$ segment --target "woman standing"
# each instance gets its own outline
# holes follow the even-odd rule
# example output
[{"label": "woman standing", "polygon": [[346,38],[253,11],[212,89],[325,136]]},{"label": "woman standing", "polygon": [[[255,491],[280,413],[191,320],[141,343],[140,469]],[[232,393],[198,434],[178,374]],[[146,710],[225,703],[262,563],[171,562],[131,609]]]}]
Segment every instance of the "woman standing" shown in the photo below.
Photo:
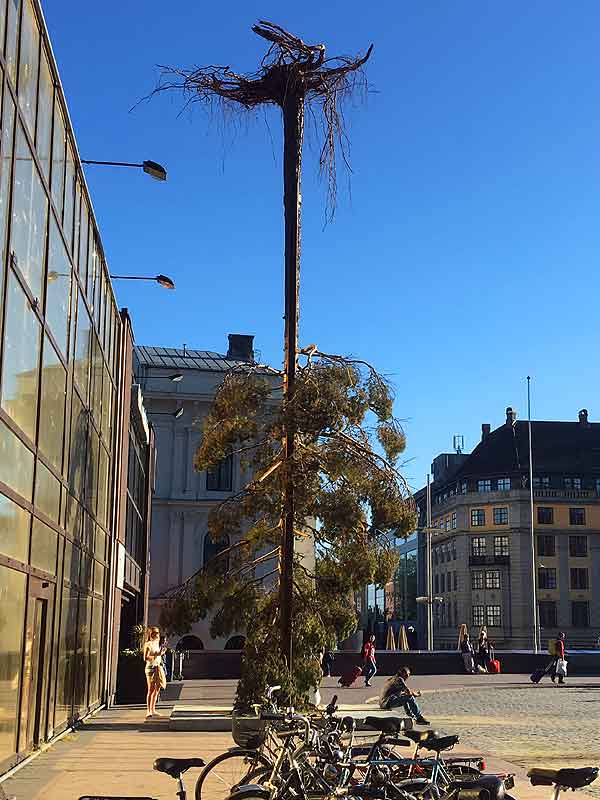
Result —
[{"label": "woman standing", "polygon": [[477,661],[479,666],[487,673],[490,658],[489,651],[489,646],[486,627],[485,626],[481,628],[477,647]]},{"label": "woman standing", "polygon": [[145,673],[147,681],[147,708],[146,719],[163,716],[156,713],[155,708],[160,690],[166,684],[166,680],[164,676],[164,670],[162,666],[162,656],[167,648],[160,648],[160,631],[156,626],[148,629],[146,641],[143,650],[143,655],[145,663]]}]

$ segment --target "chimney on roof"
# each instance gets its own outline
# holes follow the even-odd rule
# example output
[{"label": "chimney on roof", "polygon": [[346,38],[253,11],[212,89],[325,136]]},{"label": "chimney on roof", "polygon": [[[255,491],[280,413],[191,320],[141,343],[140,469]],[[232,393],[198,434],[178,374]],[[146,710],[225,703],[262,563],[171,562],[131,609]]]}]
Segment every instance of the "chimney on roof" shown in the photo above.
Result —
[{"label": "chimney on roof", "polygon": [[482,431],[481,436],[481,441],[485,441],[486,438],[490,435],[491,429],[491,425],[488,423],[483,423],[481,427]]},{"label": "chimney on roof", "polygon": [[586,409],[581,409],[578,414],[579,422],[582,426],[587,427],[588,427],[589,423],[588,422],[588,410]]},{"label": "chimney on roof", "polygon": [[506,425],[514,426],[516,422],[517,415],[516,411],[514,411],[512,407],[506,407]]},{"label": "chimney on roof", "polygon": [[253,341],[254,335],[228,334],[229,345],[227,354],[227,358],[231,360],[253,362],[254,358]]}]

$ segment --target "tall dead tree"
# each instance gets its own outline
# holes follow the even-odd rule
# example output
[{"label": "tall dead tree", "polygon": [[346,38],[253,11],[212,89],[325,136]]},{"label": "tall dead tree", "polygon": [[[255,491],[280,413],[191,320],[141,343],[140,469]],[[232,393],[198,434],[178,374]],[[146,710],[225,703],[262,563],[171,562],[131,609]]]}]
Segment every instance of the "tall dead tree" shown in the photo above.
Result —
[{"label": "tall dead tree", "polygon": [[[190,103],[219,101],[251,110],[266,104],[280,106],[283,119],[283,159],[285,238],[285,290],[284,403],[290,405],[293,397],[297,363],[298,307],[300,252],[300,191],[305,109],[308,103],[317,106],[322,115],[324,139],[320,154],[320,166],[328,181],[328,209],[333,214],[336,197],[336,150],[339,149],[346,164],[345,134],[340,101],[352,93],[361,79],[361,69],[372,53],[372,44],[364,56],[354,58],[343,56],[327,58],[324,44],[309,45],[274,23],[260,20],[251,30],[271,44],[257,72],[249,75],[236,74],[227,66],[210,66],[191,70],[163,67],[161,81],[155,92],[181,90]],[[284,439],[284,467],[286,471],[283,514],[283,539],[280,558],[280,594],[281,650],[290,670],[292,666],[293,571],[294,553],[294,452],[296,431],[292,419],[287,426]]]}]

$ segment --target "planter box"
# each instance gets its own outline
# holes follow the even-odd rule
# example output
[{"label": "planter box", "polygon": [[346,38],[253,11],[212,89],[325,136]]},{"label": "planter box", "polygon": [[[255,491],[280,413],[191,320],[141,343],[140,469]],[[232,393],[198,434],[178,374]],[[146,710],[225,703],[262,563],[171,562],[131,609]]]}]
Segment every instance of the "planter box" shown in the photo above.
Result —
[{"label": "planter box", "polygon": [[144,670],[144,662],[141,656],[127,656],[119,655],[117,672],[116,701],[117,704],[145,704],[147,695],[147,683]]}]

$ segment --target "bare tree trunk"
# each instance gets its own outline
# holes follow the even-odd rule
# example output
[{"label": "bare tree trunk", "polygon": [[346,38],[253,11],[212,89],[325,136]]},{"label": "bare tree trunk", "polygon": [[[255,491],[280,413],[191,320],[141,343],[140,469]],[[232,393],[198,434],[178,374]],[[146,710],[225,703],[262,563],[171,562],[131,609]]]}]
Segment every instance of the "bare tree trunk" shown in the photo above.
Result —
[{"label": "bare tree trunk", "polygon": [[[298,303],[300,244],[300,189],[304,112],[304,94],[291,85],[282,105],[284,130],[284,156],[283,160],[284,182],[285,241],[285,328],[284,341],[285,399],[288,405],[293,396],[295,379],[298,324]],[[281,651],[291,671],[292,666],[293,570],[294,546],[294,471],[293,467],[295,432],[295,423],[290,418],[285,437],[285,451],[286,463],[284,497],[284,532],[281,557],[280,603],[281,617]]]}]

